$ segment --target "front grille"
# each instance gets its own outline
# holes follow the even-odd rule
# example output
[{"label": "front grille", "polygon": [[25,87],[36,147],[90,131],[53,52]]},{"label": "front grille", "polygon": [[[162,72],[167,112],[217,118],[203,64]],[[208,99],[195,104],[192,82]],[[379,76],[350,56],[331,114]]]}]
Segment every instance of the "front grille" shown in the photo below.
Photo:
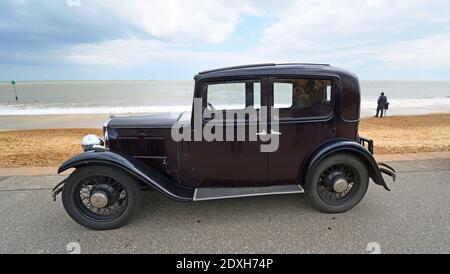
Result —
[{"label": "front grille", "polygon": [[141,150],[140,151],[139,144],[139,138],[137,137],[119,137],[119,139],[120,151],[131,155],[138,156]]},{"label": "front grille", "polygon": [[165,142],[163,137],[145,137],[144,139],[145,151],[147,155],[161,156],[165,156],[166,155],[165,146]]},{"label": "front grille", "polygon": [[119,144],[119,148],[121,152],[131,155],[136,156],[157,156],[159,157],[166,156],[165,142],[163,137],[118,137]]}]

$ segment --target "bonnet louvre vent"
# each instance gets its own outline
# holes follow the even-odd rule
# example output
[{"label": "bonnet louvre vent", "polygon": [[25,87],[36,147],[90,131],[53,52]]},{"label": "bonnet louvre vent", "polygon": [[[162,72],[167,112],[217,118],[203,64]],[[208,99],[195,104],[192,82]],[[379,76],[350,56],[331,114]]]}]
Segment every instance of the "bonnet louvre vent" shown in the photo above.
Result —
[{"label": "bonnet louvre vent", "polygon": [[163,137],[119,137],[118,139],[120,147],[120,151],[127,154],[134,156],[166,156],[165,142]]},{"label": "bonnet louvre vent", "polygon": [[162,137],[146,137],[144,138],[145,150],[147,155],[160,156],[164,156],[166,155],[164,138]]}]

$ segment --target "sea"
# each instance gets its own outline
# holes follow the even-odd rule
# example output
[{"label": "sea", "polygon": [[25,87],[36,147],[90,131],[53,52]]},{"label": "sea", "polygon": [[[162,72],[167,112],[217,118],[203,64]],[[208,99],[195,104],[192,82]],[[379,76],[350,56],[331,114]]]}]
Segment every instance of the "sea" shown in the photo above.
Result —
[{"label": "sea", "polygon": [[[190,110],[192,102],[194,81],[43,81],[41,82],[17,82],[15,87],[19,102],[16,102],[13,86],[8,82],[0,82],[0,116],[17,115],[94,114],[132,114]],[[450,82],[402,81],[361,81],[362,107],[361,113],[363,117],[374,115],[379,94],[384,91],[391,106],[387,115],[413,115],[450,112]],[[234,98],[227,98],[232,105]]]}]

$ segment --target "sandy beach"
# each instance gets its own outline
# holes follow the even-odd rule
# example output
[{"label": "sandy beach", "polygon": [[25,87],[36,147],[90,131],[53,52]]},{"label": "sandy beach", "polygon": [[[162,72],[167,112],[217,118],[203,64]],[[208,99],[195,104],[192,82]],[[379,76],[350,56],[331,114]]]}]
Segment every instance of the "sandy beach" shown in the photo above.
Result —
[{"label": "sandy beach", "polygon": [[[106,115],[52,115],[47,116],[24,116],[16,117],[3,115],[0,119],[0,145],[2,149],[0,153],[0,167],[52,167],[57,166],[70,157],[82,152],[80,143],[83,136],[90,133],[101,135],[101,126],[107,117]],[[362,119],[360,126],[360,135],[369,137],[375,141],[375,154],[397,154],[423,152],[437,152],[450,151],[450,114],[430,114],[432,115],[409,116],[394,116],[381,119],[373,118]],[[50,127],[58,127],[54,129],[47,129]],[[74,129],[68,127],[79,127]]]},{"label": "sandy beach", "polygon": [[362,119],[359,131],[360,135],[369,137],[375,141],[375,154],[396,154],[426,152],[439,152],[450,151],[450,114],[430,114],[428,115],[406,116],[392,116],[381,119],[377,118],[370,118]]}]

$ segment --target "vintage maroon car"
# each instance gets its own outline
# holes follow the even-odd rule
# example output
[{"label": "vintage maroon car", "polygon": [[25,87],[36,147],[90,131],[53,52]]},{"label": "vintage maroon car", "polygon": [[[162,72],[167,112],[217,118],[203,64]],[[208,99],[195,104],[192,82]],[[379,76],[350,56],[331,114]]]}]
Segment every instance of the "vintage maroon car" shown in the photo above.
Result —
[{"label": "vintage maroon car", "polygon": [[[199,201],[261,195],[307,193],[312,205],[323,212],[332,213],[345,212],[358,204],[366,193],[370,178],[377,184],[389,190],[381,173],[389,175],[395,180],[395,170],[384,164],[378,164],[373,157],[373,141],[358,136],[358,127],[360,119],[360,90],[358,78],[353,74],[328,65],[314,64],[262,64],[225,68],[199,73],[195,78],[194,104],[192,112],[176,113],[165,113],[143,116],[113,117],[104,124],[104,142],[97,136],[89,135],[83,139],[84,153],[65,162],[59,169],[60,173],[72,168],[76,169],[69,177],[53,189],[53,199],[62,192],[63,205],[70,216],[81,225],[94,229],[112,229],[124,225],[139,207],[141,190],[156,190],[176,201]],[[213,134],[236,138],[220,138],[208,140],[200,135],[200,139],[193,137],[207,131]],[[278,143],[275,149],[263,151],[262,146],[276,138]],[[189,138],[175,140],[173,133],[175,128]],[[250,109],[257,113],[256,120],[245,114]],[[244,139],[235,136],[239,130],[243,131]],[[200,106],[200,116],[196,115],[196,106]]]}]

